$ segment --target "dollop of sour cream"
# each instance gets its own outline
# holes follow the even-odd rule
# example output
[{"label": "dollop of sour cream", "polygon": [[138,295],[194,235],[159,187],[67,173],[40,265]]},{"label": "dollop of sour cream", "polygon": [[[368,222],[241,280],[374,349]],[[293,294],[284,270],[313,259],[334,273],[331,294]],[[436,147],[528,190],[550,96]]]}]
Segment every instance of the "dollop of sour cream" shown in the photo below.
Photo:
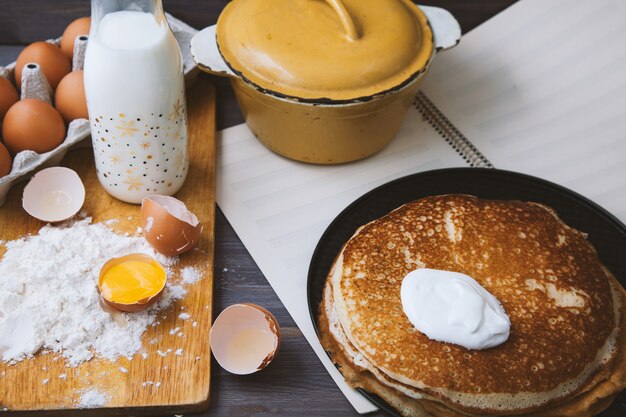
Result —
[{"label": "dollop of sour cream", "polygon": [[435,269],[421,268],[413,271],[406,275],[401,286],[401,300],[404,313],[415,328],[433,340],[455,344],[470,349],[485,349],[500,345],[508,339],[510,332],[510,320],[504,309],[498,300],[475,280],[466,274]]}]

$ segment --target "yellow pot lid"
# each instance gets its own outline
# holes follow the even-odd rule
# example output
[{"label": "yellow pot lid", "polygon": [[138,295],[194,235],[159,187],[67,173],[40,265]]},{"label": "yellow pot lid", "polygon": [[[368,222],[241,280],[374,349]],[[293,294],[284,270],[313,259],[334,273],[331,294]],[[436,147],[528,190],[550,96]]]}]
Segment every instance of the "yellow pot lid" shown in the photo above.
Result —
[{"label": "yellow pot lid", "polygon": [[312,100],[347,100],[372,96],[400,86],[425,67],[433,51],[433,37],[425,14],[409,0],[233,0],[225,8],[218,20],[216,36],[220,52],[232,70],[263,89],[288,96]]}]

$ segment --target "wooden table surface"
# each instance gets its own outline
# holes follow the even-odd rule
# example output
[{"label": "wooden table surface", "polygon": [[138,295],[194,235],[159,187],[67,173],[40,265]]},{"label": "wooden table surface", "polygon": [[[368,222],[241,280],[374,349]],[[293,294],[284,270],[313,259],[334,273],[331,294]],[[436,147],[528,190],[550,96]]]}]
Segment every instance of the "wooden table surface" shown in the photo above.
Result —
[{"label": "wooden table surface", "polygon": [[[216,210],[215,239],[214,311],[216,315],[230,304],[241,302],[254,302],[267,308],[277,317],[283,330],[282,346],[277,359],[264,371],[252,376],[236,376],[228,374],[213,361],[211,403],[209,411],[201,416],[328,416],[358,416],[332,380],[222,213],[220,209]],[[15,60],[23,46],[33,41],[60,36],[66,24],[75,18],[89,14],[89,2],[85,0],[2,0],[0,7],[0,64],[4,65]],[[447,8],[457,17],[465,33],[512,4],[516,0],[430,0],[428,4]],[[165,10],[198,29],[213,24],[227,0],[163,0]],[[228,83],[219,78],[207,76],[216,87],[218,103],[217,128],[221,129],[242,123],[243,119]],[[369,416],[384,416],[380,411]]]}]

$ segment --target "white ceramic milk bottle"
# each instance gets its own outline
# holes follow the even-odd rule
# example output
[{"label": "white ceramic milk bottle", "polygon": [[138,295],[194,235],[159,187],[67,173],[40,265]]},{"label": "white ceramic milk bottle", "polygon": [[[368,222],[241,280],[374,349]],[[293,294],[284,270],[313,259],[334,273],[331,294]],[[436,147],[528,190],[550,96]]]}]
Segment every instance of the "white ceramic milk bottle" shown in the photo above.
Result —
[{"label": "white ceramic milk bottle", "polygon": [[91,28],[84,66],[84,81],[98,178],[105,190],[116,198],[131,203],[140,203],[144,197],[153,194],[172,195],[181,187],[187,175],[188,162],[186,106],[182,60],[179,47],[166,21],[160,0],[92,0]]}]

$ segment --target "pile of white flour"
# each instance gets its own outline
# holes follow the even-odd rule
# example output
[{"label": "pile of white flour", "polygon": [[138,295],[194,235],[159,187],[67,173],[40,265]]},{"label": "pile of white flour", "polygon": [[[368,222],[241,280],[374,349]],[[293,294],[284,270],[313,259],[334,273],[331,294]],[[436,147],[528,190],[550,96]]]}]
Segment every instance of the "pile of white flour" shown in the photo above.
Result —
[{"label": "pile of white flour", "polygon": [[130,357],[141,348],[141,336],[149,325],[155,322],[158,310],[166,307],[175,299],[183,297],[186,291],[182,286],[169,284],[162,297],[156,305],[142,312],[123,315],[116,320],[100,306],[97,284],[100,268],[108,259],[134,253],[145,253],[158,259],[168,269],[168,280],[172,277],[169,268],[177,259],[158,256],[143,237],[123,236],[115,233],[104,224],[91,224],[91,219],[87,218],[60,226],[45,226],[36,235],[5,243],[7,250],[0,262],[0,359],[6,362],[16,362],[31,356],[41,349],[61,354],[70,366],[75,366],[91,358],[96,354],[106,359],[113,360],[120,356]]}]

